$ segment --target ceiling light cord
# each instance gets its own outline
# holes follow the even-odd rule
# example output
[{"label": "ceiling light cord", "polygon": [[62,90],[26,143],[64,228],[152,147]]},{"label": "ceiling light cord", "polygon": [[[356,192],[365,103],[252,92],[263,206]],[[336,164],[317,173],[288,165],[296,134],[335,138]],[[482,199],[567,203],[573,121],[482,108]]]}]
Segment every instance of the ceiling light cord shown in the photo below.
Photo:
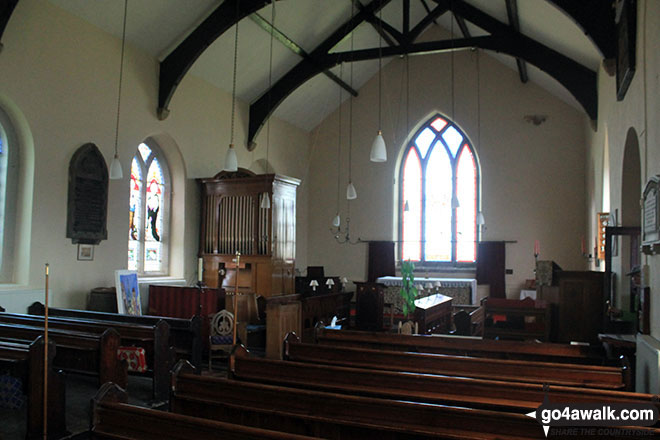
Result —
[{"label": "ceiling light cord", "polygon": [[[339,214],[340,206],[340,201],[341,187],[340,183],[341,165],[341,151],[342,129],[342,87],[338,87],[339,91],[339,114],[338,133],[337,156],[337,215]],[[340,65],[340,79],[343,80],[343,62]]]},{"label": "ceiling light cord", "polygon": [[[270,41],[269,69],[268,108],[271,108],[272,75],[273,65],[273,42],[274,38],[275,18],[275,1],[272,1]],[[269,160],[270,132],[270,118],[269,116],[266,134],[266,174],[270,173],[269,172]]]},{"label": "ceiling light cord", "polygon": [[382,0],[381,0],[379,6],[380,6],[379,15],[379,26],[380,30],[379,35],[379,64],[378,87],[379,87],[378,126],[379,130],[382,130],[382,34],[383,30],[382,25]]},{"label": "ceiling light cord", "polygon": [[231,122],[230,135],[230,144],[234,146],[235,111],[236,94],[237,72],[238,44],[239,26],[239,17],[240,11],[239,4],[240,4],[239,0],[236,0],[236,23],[234,47],[233,71],[232,92]]},{"label": "ceiling light cord", "polygon": [[120,62],[119,82],[118,89],[117,107],[116,116],[115,138],[114,149],[115,157],[118,157],[118,137],[119,131],[120,113],[121,97],[123,77],[124,56],[125,50],[126,31],[127,13],[127,8],[128,0],[125,0],[124,5],[124,16],[123,21],[122,40]]},{"label": "ceiling light cord", "polygon": [[454,19],[455,19],[453,7],[453,1],[449,4],[452,8],[450,19],[450,29],[451,51],[451,61],[450,65],[451,69],[451,110],[452,122],[455,122],[455,90],[454,65],[454,36],[453,32],[454,26]]}]

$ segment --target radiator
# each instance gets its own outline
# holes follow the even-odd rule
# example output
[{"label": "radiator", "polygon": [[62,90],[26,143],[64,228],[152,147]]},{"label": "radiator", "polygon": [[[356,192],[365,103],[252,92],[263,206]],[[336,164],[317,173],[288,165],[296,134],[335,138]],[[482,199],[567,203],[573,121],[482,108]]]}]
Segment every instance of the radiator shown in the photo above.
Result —
[{"label": "radiator", "polygon": [[638,334],[636,340],[636,392],[655,394],[660,394],[660,341],[648,335]]}]

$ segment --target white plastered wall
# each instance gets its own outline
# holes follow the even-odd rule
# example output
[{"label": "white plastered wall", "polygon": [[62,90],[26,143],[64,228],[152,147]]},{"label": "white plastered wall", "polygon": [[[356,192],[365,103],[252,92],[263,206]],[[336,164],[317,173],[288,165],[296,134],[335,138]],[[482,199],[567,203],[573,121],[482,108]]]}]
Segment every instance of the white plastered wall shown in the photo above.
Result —
[{"label": "white plastered wall", "polygon": [[[477,85],[476,54],[469,51],[455,52],[455,94],[454,120],[469,136],[479,156],[482,175],[482,206],[487,224],[482,239],[517,241],[506,245],[507,266],[514,274],[506,276],[507,296],[517,296],[525,280],[534,277],[533,240],[541,242],[541,258],[554,260],[565,269],[583,270],[586,265],[580,254],[580,241],[585,232],[585,189],[586,151],[583,127],[586,119],[584,113],[566,104],[532,83],[522,84],[517,73],[482,52],[480,62],[481,128],[479,137],[477,127]],[[394,59],[383,68],[383,132],[390,160],[383,164],[369,163],[369,150],[378,126],[378,78],[374,77],[363,86],[353,104],[352,177],[359,197],[351,203],[351,237],[369,240],[397,240],[394,206],[398,159],[407,134],[406,121],[404,59]],[[326,273],[365,281],[367,274],[367,245],[337,245],[329,230],[336,211],[337,177],[338,110],[318,125],[312,136],[318,137],[311,152],[308,257],[310,265],[324,265]],[[436,112],[452,117],[450,54],[410,57],[410,132]],[[347,100],[342,107],[342,144],[340,178],[340,201],[342,221],[348,216],[345,190],[348,179],[348,148],[349,104]],[[538,127],[522,119],[530,114],[547,115],[547,121]]]},{"label": "white plastered wall", "polygon": [[[93,287],[114,285],[113,270],[126,268],[127,237],[128,187],[130,161],[139,143],[149,137],[156,139],[176,172],[173,214],[177,219],[172,227],[178,232],[172,243],[171,264],[173,277],[191,281],[195,278],[198,243],[199,195],[195,178],[214,176],[223,166],[225,152],[229,143],[231,95],[192,75],[187,75],[177,89],[169,106],[171,114],[162,122],[156,116],[159,60],[127,44],[123,78],[119,140],[119,152],[125,179],[109,183],[108,238],[95,247],[94,261],[77,261],[77,247],[66,238],[67,186],[69,161],[76,150],[86,142],[96,143],[109,164],[113,155],[121,41],[46,1],[24,0],[19,2],[3,35],[3,49],[0,55],[0,97],[13,103],[24,117],[34,144],[34,183],[33,200],[22,219],[29,226],[28,239],[22,240],[16,255],[19,277],[15,283],[0,286],[8,303],[22,304],[20,296],[44,287],[44,263],[50,263],[50,285],[53,305],[84,308],[87,294]],[[276,172],[302,179],[298,200],[298,265],[306,266],[306,218],[309,133],[272,117],[269,160]],[[253,153],[244,148],[247,130],[247,104],[239,101],[237,107],[236,140],[239,166],[246,168],[266,156],[265,130],[258,136],[256,149]]]},{"label": "white plastered wall", "polygon": [[[601,67],[598,73],[598,95],[599,101],[597,129],[585,123],[585,131],[589,150],[587,166],[588,183],[587,228],[591,237],[595,236],[595,220],[593,208],[601,206],[603,198],[602,190],[604,145],[607,141],[609,153],[610,211],[623,209],[622,196],[623,162],[627,134],[633,129],[639,145],[641,180],[640,194],[649,177],[660,173],[660,130],[658,122],[660,118],[660,48],[660,2],[652,0],[639,0],[637,16],[638,23],[636,53],[636,71],[623,101],[616,101],[616,80]],[[649,377],[658,378],[658,354],[648,347],[657,347],[660,334],[660,257],[656,255],[642,257],[642,263],[647,264],[649,277],[645,282],[651,288],[651,335],[637,340],[645,340],[643,347],[638,344],[637,371],[647,376],[637,378],[637,384],[649,384]],[[657,385],[653,383],[651,388],[638,388],[638,391],[657,392]]]}]

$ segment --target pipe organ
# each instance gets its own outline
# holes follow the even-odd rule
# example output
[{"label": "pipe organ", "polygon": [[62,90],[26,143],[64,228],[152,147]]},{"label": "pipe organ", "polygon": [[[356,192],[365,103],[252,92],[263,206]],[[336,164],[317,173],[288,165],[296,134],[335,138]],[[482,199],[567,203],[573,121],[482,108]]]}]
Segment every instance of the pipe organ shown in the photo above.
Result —
[{"label": "pipe organ", "polygon": [[[210,287],[221,287],[230,292],[235,290],[236,270],[234,261],[236,251],[241,253],[238,277],[239,293],[255,293],[266,296],[294,293],[294,275],[296,232],[296,190],[301,180],[273,174],[256,175],[248,170],[240,169],[236,172],[220,172],[214,178],[198,179],[202,188],[200,242],[200,256],[203,260],[203,282]],[[265,196],[270,198],[271,208],[261,208],[261,202]]]}]

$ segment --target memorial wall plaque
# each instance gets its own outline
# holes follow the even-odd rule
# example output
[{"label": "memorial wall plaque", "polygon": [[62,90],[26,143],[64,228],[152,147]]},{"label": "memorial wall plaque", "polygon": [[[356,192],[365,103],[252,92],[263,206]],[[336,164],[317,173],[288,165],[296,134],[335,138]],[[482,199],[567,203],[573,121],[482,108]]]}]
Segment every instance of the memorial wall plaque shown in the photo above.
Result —
[{"label": "memorial wall plaque", "polygon": [[643,217],[642,240],[642,250],[646,253],[656,253],[656,248],[660,243],[660,226],[659,222],[660,218],[658,210],[660,206],[658,198],[660,197],[660,190],[659,186],[660,180],[660,175],[655,175],[647,183],[643,193]]},{"label": "memorial wall plaque", "polygon": [[87,143],[79,148],[72,157],[69,168],[68,198],[67,237],[72,239],[72,243],[93,244],[99,244],[101,240],[107,239],[108,174],[107,165],[98,148],[92,143]]}]

